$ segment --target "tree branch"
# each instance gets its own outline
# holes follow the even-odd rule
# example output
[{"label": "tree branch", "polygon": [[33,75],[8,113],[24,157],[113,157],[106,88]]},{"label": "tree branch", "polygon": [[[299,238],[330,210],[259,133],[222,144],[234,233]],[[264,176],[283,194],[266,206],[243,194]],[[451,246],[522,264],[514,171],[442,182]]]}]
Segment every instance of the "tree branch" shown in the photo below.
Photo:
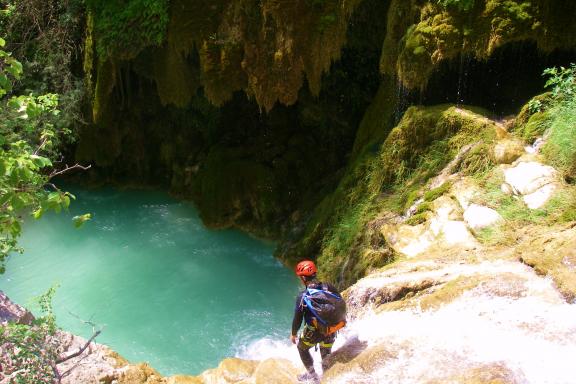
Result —
[{"label": "tree branch", "polygon": [[26,369],[19,369],[19,370],[12,372],[10,375],[6,376],[3,377],[1,381],[0,379],[0,384],[8,384],[12,383],[12,380],[17,377],[20,373],[22,373],[26,372]]},{"label": "tree branch", "polygon": [[88,347],[93,340],[101,333],[101,330],[97,330],[92,336],[86,343],[83,347],[82,347],[76,352],[72,354],[65,357],[62,357],[56,360],[56,365],[60,364],[66,361],[78,356],[84,352]]},{"label": "tree branch", "polygon": [[60,170],[55,170],[49,175],[49,179],[55,176],[63,174],[72,170],[77,169],[87,170],[91,168],[91,165],[85,166],[79,165],[81,164],[76,163],[75,165],[71,166],[66,165],[64,169]]}]

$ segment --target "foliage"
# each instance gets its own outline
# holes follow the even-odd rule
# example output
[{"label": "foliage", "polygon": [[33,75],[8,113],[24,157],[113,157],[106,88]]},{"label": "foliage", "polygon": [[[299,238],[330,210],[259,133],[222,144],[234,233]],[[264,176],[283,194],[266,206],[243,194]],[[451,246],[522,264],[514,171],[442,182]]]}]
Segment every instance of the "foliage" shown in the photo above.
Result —
[{"label": "foliage", "polygon": [[573,99],[576,95],[576,64],[572,63],[569,68],[561,67],[559,68],[555,67],[544,69],[543,75],[550,76],[544,87],[552,87],[552,95],[556,98],[563,101]]},{"label": "foliage", "polygon": [[[58,130],[67,127],[72,129],[83,123],[82,108],[84,100],[83,75],[76,70],[81,54],[84,29],[84,0],[47,1],[43,0],[0,0],[0,6],[3,10],[0,14],[0,33],[9,43],[7,48],[15,59],[22,64],[26,77],[22,78],[16,83],[14,92],[20,94],[36,94],[57,93],[61,112],[55,122],[59,124]],[[75,138],[75,134],[68,134],[65,139],[72,142]]]},{"label": "foliage", "polygon": [[55,318],[52,309],[52,300],[57,287],[51,287],[46,293],[35,299],[40,308],[42,316],[34,320],[31,325],[10,323],[0,329],[0,355],[3,368],[0,372],[0,381],[3,382],[6,377],[12,378],[5,382],[24,384],[54,383],[55,373],[57,375],[56,364],[60,356],[58,352],[59,342],[53,337],[56,331]]},{"label": "foliage", "polygon": [[144,48],[148,46],[159,46],[165,40],[167,27],[169,19],[168,6],[168,0],[136,0],[124,1],[114,0],[110,1],[86,0],[87,9],[94,14],[94,31],[96,39],[96,49],[102,60],[111,57],[134,57]]},{"label": "foliage", "polygon": [[542,111],[542,104],[541,100],[534,98],[528,102],[528,109],[531,114],[534,114]]},{"label": "foliage", "polygon": [[[57,128],[58,110],[58,96],[53,94],[17,96],[8,94],[13,88],[12,83],[22,76],[22,66],[9,54],[0,48],[0,78],[4,80],[0,86],[0,93],[6,97],[0,99],[0,110],[0,273],[4,272],[4,261],[11,251],[21,251],[17,246],[17,239],[20,235],[24,212],[32,210],[34,218],[40,218],[44,212],[50,210],[59,211],[68,207],[73,196],[48,183],[51,175],[47,173],[53,166],[51,159],[58,155],[58,147],[63,137],[69,134],[69,130]],[[0,46],[4,46],[4,41],[0,39]],[[51,190],[45,188],[49,184]]]},{"label": "foliage", "polygon": [[452,7],[462,11],[467,11],[471,9],[474,5],[474,0],[437,0],[437,3],[446,8]]},{"label": "foliage", "polygon": [[542,149],[543,155],[547,158],[550,163],[562,172],[568,181],[575,181],[576,175],[576,64],[571,64],[569,67],[549,68],[544,71],[544,75],[550,76],[545,86],[552,86],[552,91],[553,101],[546,116],[545,126],[548,128],[548,136],[545,144]]}]

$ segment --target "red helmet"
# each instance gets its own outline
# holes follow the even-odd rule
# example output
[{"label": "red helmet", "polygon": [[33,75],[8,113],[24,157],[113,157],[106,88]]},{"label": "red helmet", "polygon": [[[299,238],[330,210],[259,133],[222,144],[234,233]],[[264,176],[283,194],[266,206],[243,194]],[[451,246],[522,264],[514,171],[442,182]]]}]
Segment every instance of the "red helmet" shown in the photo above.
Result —
[{"label": "red helmet", "polygon": [[312,261],[308,260],[304,260],[304,261],[299,262],[296,267],[295,270],[297,276],[307,276],[307,277],[315,275],[317,273],[317,269],[315,265]]}]

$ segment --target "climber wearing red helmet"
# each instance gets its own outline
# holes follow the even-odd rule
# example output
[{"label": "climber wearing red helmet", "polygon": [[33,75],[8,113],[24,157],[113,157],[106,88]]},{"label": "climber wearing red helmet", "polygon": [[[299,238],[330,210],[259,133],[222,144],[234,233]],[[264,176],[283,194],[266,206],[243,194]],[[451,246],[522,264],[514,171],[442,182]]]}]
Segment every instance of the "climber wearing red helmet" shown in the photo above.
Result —
[{"label": "climber wearing red helmet", "polygon": [[[303,296],[307,290],[305,289],[297,296],[295,311],[292,324],[292,330],[290,338],[292,343],[296,344],[298,331],[303,319],[305,323],[301,336],[298,339],[297,347],[302,361],[307,371],[306,373],[298,376],[299,381],[311,380],[315,382],[319,382],[319,378],[315,371],[313,364],[313,359],[309,350],[318,344],[320,345],[320,352],[322,359],[322,366],[325,370],[325,358],[331,353],[331,349],[336,337],[336,333],[326,335],[321,333],[315,326],[314,317],[303,301]],[[338,291],[332,284],[319,282],[316,277],[317,271],[316,265],[311,260],[304,260],[297,264],[295,270],[296,274],[307,288],[318,289],[333,292],[339,295]]]}]

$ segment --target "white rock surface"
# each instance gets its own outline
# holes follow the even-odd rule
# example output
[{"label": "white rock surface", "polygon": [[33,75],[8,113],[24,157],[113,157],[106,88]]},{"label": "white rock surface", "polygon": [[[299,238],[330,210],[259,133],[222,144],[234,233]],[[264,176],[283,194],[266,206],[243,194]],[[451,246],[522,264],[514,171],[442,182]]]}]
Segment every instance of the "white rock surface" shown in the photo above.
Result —
[{"label": "white rock surface", "polygon": [[541,207],[550,199],[554,192],[560,185],[560,179],[557,171],[552,167],[533,161],[518,163],[515,167],[509,168],[504,170],[505,183],[502,185],[501,189],[506,192],[511,191],[515,194],[519,195],[523,195],[523,199],[527,206],[532,209],[536,209]]},{"label": "white rock surface", "polygon": [[504,171],[505,182],[510,185],[517,194],[526,195],[533,193],[544,186],[558,181],[558,176],[556,171],[553,167],[532,161],[530,162],[521,162],[514,167],[506,169]]},{"label": "white rock surface", "polygon": [[475,204],[471,204],[465,211],[463,215],[466,223],[471,230],[476,230],[484,228],[503,222],[503,219],[499,213],[493,209],[483,206]]},{"label": "white rock surface", "polygon": [[557,184],[547,184],[533,193],[523,196],[523,200],[530,209],[536,209],[541,207],[550,199],[557,187]]}]

